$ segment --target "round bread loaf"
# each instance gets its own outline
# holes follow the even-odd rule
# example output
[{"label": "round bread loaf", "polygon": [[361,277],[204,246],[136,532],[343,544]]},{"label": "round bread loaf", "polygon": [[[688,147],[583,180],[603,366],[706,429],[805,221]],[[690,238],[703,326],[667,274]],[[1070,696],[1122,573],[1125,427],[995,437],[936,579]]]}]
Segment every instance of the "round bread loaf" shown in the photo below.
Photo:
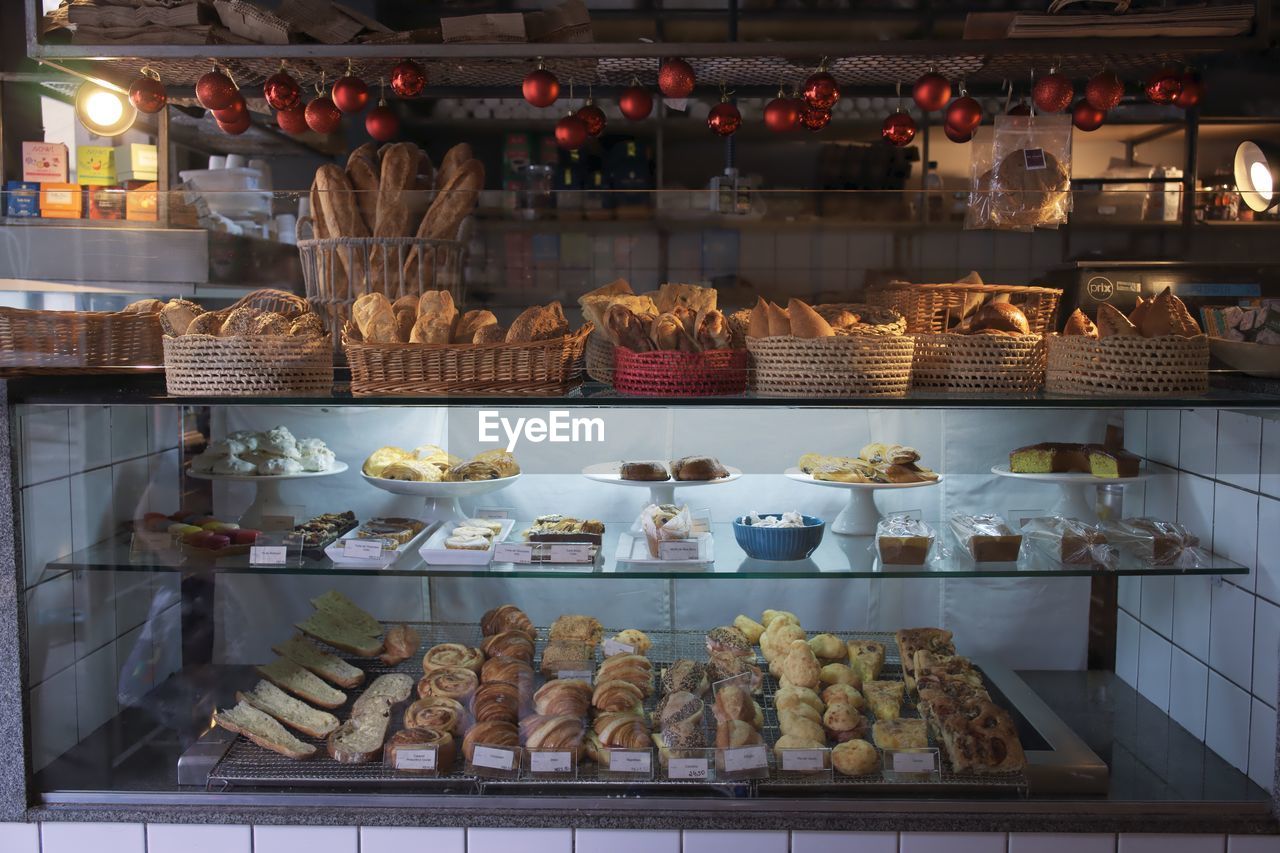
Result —
[{"label": "round bread loaf", "polygon": [[620,478],[624,480],[639,481],[665,481],[671,478],[665,465],[657,462],[624,462],[620,467]]},{"label": "round bread loaf", "polygon": [[1023,311],[1013,304],[1006,302],[988,302],[980,307],[973,315],[969,329],[970,333],[992,330],[1025,335],[1030,333],[1029,323]]}]

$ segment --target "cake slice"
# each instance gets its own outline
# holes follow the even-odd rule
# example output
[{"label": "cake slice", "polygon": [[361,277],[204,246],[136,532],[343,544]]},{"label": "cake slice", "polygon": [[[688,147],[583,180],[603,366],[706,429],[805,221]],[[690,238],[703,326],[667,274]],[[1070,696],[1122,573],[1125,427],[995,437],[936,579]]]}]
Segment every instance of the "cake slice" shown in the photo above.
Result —
[{"label": "cake slice", "polygon": [[335,685],[349,689],[359,686],[365,680],[365,672],[336,656],[322,651],[308,641],[301,635],[294,635],[290,640],[272,647],[273,651]]},{"label": "cake slice", "polygon": [[331,714],[317,709],[289,695],[268,681],[260,681],[250,692],[237,692],[236,697],[238,701],[249,705],[273,717],[282,723],[309,736],[319,738],[326,737],[339,726],[339,720]]},{"label": "cake slice", "polygon": [[901,714],[901,705],[905,691],[905,683],[898,681],[870,681],[863,684],[863,694],[867,701],[870,709],[877,720],[890,720],[899,718]]},{"label": "cake slice", "polygon": [[278,658],[270,663],[256,667],[257,672],[276,686],[293,694],[312,704],[325,708],[338,708],[348,700],[346,694],[332,687],[314,674],[295,663],[284,658]]},{"label": "cake slice", "polygon": [[233,709],[214,711],[214,722],[226,730],[243,735],[259,746],[293,759],[305,759],[315,755],[316,747],[303,742],[291,734],[273,717],[241,701]]},{"label": "cake slice", "polygon": [[1138,476],[1139,472],[1140,457],[1123,449],[1115,450],[1096,445],[1090,445],[1088,451],[1089,470],[1093,476],[1107,478],[1129,478]]}]

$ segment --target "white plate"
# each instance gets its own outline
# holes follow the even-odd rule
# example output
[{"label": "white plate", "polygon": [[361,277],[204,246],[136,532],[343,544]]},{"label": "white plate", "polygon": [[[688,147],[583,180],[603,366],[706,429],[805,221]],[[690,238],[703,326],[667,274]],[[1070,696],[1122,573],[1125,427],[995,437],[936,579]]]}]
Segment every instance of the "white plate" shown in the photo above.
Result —
[{"label": "white plate", "polygon": [[1062,484],[1088,485],[1095,484],[1119,484],[1136,483],[1148,479],[1151,475],[1145,472],[1140,472],[1138,476],[1126,478],[1111,478],[1097,477],[1090,474],[1081,472],[1047,473],[1020,473],[1010,472],[1008,464],[992,466],[991,472],[1000,476],[1031,481],[1035,481]]},{"label": "white plate", "polygon": [[[680,488],[728,483],[739,479],[743,472],[730,466],[724,466],[729,473],[727,477],[710,480],[680,480],[670,479],[663,481],[651,481],[623,480],[620,475],[621,460],[590,465],[582,469],[582,474],[591,480],[625,486],[642,487],[673,487]],[[662,460],[627,460],[631,461],[664,461]]]},{"label": "white plate", "polygon": [[453,482],[424,482],[402,481],[374,477],[361,473],[364,480],[375,487],[394,494],[432,498],[452,498],[473,496],[486,494],[509,486],[520,478],[520,474],[500,479]]},{"label": "white plate", "polygon": [[373,569],[385,568],[397,560],[425,535],[433,529],[431,523],[425,523],[423,528],[405,543],[390,551],[384,549],[378,557],[370,558],[348,557],[343,550],[345,541],[357,539],[359,527],[350,531],[338,540],[326,547],[325,554],[337,565],[348,567],[361,567]]},{"label": "white plate", "polygon": [[328,476],[338,474],[348,470],[348,464],[336,460],[332,467],[324,471],[316,472],[302,472],[294,474],[268,475],[253,474],[239,475],[227,475],[208,473],[199,473],[188,469],[187,475],[195,479],[215,481],[262,482],[275,482]]},{"label": "white plate", "polygon": [[635,535],[630,532],[623,532],[620,536],[615,558],[617,563],[642,564],[653,567],[670,566],[688,566],[714,563],[713,537],[711,533],[701,533],[692,538],[697,540],[699,548],[699,555],[697,559],[687,560],[664,560],[652,557],[648,547],[648,540],[643,534]]},{"label": "white plate", "polygon": [[861,490],[900,489],[921,487],[937,485],[945,478],[940,473],[936,480],[930,480],[908,483],[849,483],[814,479],[811,474],[804,472],[797,467],[792,467],[783,472],[785,476],[795,481],[809,483],[813,485]]},{"label": "white plate", "polygon": [[483,551],[475,550],[449,549],[445,547],[445,541],[452,533],[453,529],[458,526],[457,522],[447,522],[441,525],[421,547],[418,553],[428,565],[487,565],[492,561],[497,543],[505,542],[515,525],[515,519],[501,519],[502,528],[491,542],[489,549]]}]

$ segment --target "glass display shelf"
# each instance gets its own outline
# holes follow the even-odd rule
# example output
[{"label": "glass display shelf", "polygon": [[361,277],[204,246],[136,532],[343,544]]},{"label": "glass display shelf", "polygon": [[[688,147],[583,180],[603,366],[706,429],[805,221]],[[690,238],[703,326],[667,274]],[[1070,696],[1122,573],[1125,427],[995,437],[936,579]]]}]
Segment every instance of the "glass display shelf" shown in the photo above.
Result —
[{"label": "glass display shelf", "polygon": [[[585,579],[618,577],[632,579],[837,578],[889,580],[899,578],[946,578],[1085,577],[1101,575],[1248,575],[1249,569],[1222,556],[1205,552],[1204,564],[1193,568],[1151,565],[1122,554],[1115,568],[1063,564],[1036,546],[1025,542],[1017,563],[975,563],[943,523],[930,523],[940,533],[929,562],[922,566],[883,565],[874,549],[874,537],[827,533],[810,558],[794,561],[769,561],[750,558],[735,540],[731,522],[712,523],[712,559],[706,562],[672,563],[618,561],[619,539],[629,532],[625,523],[608,524],[594,563],[584,564],[550,563],[441,566],[424,563],[415,546],[385,569],[340,565],[327,558],[292,557],[285,566],[254,566],[247,555],[216,558],[183,554],[178,548],[158,551],[135,548],[129,535],[97,544],[46,565],[46,573],[71,570],[155,572],[361,576],[368,575],[474,578],[492,577]],[[510,541],[519,543],[519,532],[529,527],[531,522],[518,522]]]}]

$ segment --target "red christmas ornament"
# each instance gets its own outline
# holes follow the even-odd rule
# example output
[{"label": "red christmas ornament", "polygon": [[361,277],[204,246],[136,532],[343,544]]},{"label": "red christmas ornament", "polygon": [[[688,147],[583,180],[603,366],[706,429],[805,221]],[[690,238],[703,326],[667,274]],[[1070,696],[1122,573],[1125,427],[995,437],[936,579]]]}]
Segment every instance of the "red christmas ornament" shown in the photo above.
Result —
[{"label": "red christmas ornament", "polygon": [[301,104],[301,90],[297,82],[286,72],[280,71],[268,78],[264,83],[263,89],[264,97],[271,108],[278,111],[291,109]]},{"label": "red christmas ornament", "polygon": [[167,95],[163,85],[158,79],[145,73],[131,83],[128,94],[130,101],[138,111],[149,114],[157,113],[164,108],[167,102]]},{"label": "red christmas ornament", "polygon": [[424,89],[427,82],[427,75],[421,66],[413,60],[402,60],[393,67],[390,74],[390,86],[397,96],[404,98],[413,98],[419,96]]},{"label": "red christmas ornament", "polygon": [[1186,72],[1179,77],[1181,88],[1173,100],[1173,104],[1185,110],[1198,105],[1204,93],[1204,82],[1197,72]]},{"label": "red christmas ornament", "polygon": [[622,92],[619,98],[619,107],[623,115],[631,121],[640,121],[649,116],[653,106],[653,98],[646,88],[634,83]]},{"label": "red christmas ornament", "polygon": [[945,116],[945,123],[958,131],[971,134],[982,122],[982,109],[980,104],[974,99],[966,95],[956,99],[948,107]]},{"label": "red christmas ornament", "polygon": [[590,100],[577,111],[576,115],[585,125],[589,136],[593,138],[599,137],[607,125],[607,119],[603,111]]},{"label": "red christmas ornament", "polygon": [[369,88],[362,80],[348,74],[334,82],[331,95],[333,101],[340,111],[346,114],[360,113],[367,105],[369,100]]},{"label": "red christmas ornament", "polygon": [[892,114],[885,119],[881,127],[882,138],[887,142],[897,147],[904,147],[915,138],[917,127],[911,116],[904,112],[899,111]]},{"label": "red christmas ornament", "polygon": [[1072,122],[1075,127],[1086,132],[1091,132],[1099,128],[1103,123],[1106,117],[1106,111],[1097,109],[1085,99],[1081,99],[1074,106],[1072,112]]},{"label": "red christmas ornament", "polygon": [[767,103],[764,112],[764,121],[769,130],[777,133],[788,132],[796,129],[800,125],[803,109],[803,103],[797,99],[780,96]]},{"label": "red christmas ornament", "polygon": [[1085,92],[1085,99],[1093,108],[1104,112],[1113,108],[1119,104],[1124,92],[1123,82],[1111,71],[1103,71],[1092,78],[1087,82]]},{"label": "red christmas ornament", "polygon": [[396,137],[399,131],[400,123],[397,115],[386,103],[384,98],[367,114],[365,121],[366,130],[373,139],[380,142],[387,142]]},{"label": "red christmas ornament", "polygon": [[558,121],[555,127],[555,138],[558,145],[562,148],[570,150],[580,148],[585,142],[588,135],[588,129],[586,123],[575,114],[571,113]]},{"label": "red christmas ornament", "polygon": [[523,81],[522,88],[523,97],[526,101],[536,107],[547,107],[553,104],[558,98],[560,87],[558,80],[554,74],[540,67],[527,74]]},{"label": "red christmas ornament", "polygon": [[725,100],[718,104],[710,110],[707,120],[707,125],[715,134],[725,137],[730,136],[737,131],[741,124],[741,115],[737,106]]},{"label": "red christmas ornament", "polygon": [[948,79],[932,70],[919,78],[914,85],[912,95],[914,101],[919,108],[927,112],[942,109],[951,97],[951,87]]},{"label": "red christmas ornament", "polygon": [[687,98],[693,91],[696,84],[696,76],[694,70],[690,64],[680,58],[670,58],[663,62],[659,72],[658,83],[659,89],[665,97],[675,99]]},{"label": "red christmas ornament", "polygon": [[1171,69],[1165,69],[1158,72],[1147,81],[1145,88],[1146,93],[1150,101],[1159,105],[1165,105],[1172,104],[1181,91],[1182,85],[1181,79],[1177,73]]},{"label": "red christmas ornament", "polygon": [[840,97],[840,90],[837,81],[828,73],[824,70],[820,70],[807,78],[801,92],[802,97],[806,104],[813,108],[830,110],[838,101]]},{"label": "red christmas ornament", "polygon": [[950,141],[957,143],[966,143],[972,140],[973,132],[964,132],[955,128],[950,125],[944,124],[944,133]]},{"label": "red christmas ornament", "polygon": [[218,121],[217,123],[220,129],[224,132],[231,135],[239,135],[247,131],[251,123],[247,109],[242,118],[232,120],[228,122]]},{"label": "red christmas ornament", "polygon": [[215,70],[206,73],[199,78],[195,87],[196,97],[201,106],[208,110],[218,110],[228,108],[237,96],[238,91],[233,81],[226,75],[219,71]]},{"label": "red christmas ornament", "polygon": [[821,130],[829,124],[832,118],[832,112],[828,109],[815,108],[806,104],[802,110],[801,121],[804,127],[812,132],[816,132]]},{"label": "red christmas ornament", "polygon": [[[1014,116],[1031,116],[1031,106],[1024,101],[1022,101],[1008,109],[1007,115]],[[962,141],[968,141],[967,137],[966,139]]]},{"label": "red christmas ornament", "polygon": [[1065,109],[1071,102],[1074,96],[1074,88],[1069,78],[1052,70],[1049,74],[1037,80],[1032,88],[1032,100],[1037,109],[1047,113],[1057,113]]},{"label": "red christmas ornament", "polygon": [[327,95],[321,94],[306,105],[304,113],[307,126],[312,130],[321,134],[327,134],[337,130],[341,122],[342,114],[331,98]]},{"label": "red christmas ornament", "polygon": [[244,98],[238,94],[230,106],[224,109],[216,110],[211,111],[216,121],[220,124],[237,124],[248,118],[248,112],[247,105]]},{"label": "red christmas ornament", "polygon": [[296,135],[305,132],[308,128],[305,116],[305,107],[300,102],[292,107],[275,112],[276,122],[279,128],[289,134]]}]

